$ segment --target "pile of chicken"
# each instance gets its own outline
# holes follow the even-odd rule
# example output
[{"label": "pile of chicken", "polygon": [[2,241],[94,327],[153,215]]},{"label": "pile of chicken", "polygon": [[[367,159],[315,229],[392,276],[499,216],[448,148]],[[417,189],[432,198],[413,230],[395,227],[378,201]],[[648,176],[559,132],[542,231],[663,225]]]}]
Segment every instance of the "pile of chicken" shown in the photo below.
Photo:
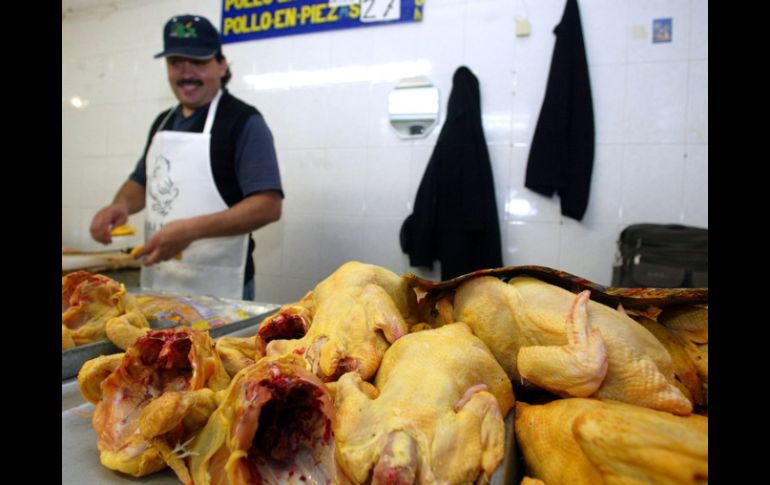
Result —
[{"label": "pile of chicken", "polygon": [[[437,484],[487,483],[505,455],[505,416],[516,407],[515,433],[530,475],[547,483],[631,483],[648,479],[662,483],[695,483],[707,480],[707,418],[692,413],[694,383],[682,386],[676,376],[680,368],[653,334],[624,313],[593,302],[587,293],[576,295],[533,278],[514,278],[509,285],[496,278],[471,278],[440,302],[417,298],[407,279],[375,265],[347,262],[296,303],[288,304],[262,322],[255,338],[222,337],[215,343],[208,335],[189,328],[147,332],[120,354],[95,359],[84,364],[78,377],[83,395],[96,405],[93,421],[102,465],[140,478],[169,465],[184,484],[310,483]],[[514,401],[514,387],[523,385],[550,391],[555,400],[542,406]]]},{"label": "pile of chicken", "polygon": [[62,350],[108,339],[120,348],[124,350],[140,336],[145,334],[149,329],[149,324],[138,306],[135,298],[127,292],[124,285],[105,276],[84,271],[78,271],[62,276]]},{"label": "pile of chicken", "polygon": [[529,474],[549,485],[570,484],[658,483],[691,484],[708,482],[708,422],[705,411],[708,376],[708,311],[707,304],[627,313],[590,300],[589,290],[577,294],[529,276],[516,276],[506,283],[495,277],[482,276],[466,280],[451,294],[436,303],[436,319],[441,323],[465,321],[477,336],[487,344],[512,381],[524,389],[535,388],[549,392],[552,397],[544,404],[516,403],[515,435]]}]

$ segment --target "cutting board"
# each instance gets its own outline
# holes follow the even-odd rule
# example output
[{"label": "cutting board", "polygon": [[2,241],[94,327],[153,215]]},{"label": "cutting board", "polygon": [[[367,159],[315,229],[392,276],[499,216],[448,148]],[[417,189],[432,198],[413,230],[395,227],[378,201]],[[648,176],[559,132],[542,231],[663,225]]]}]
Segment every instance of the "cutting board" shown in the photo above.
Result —
[{"label": "cutting board", "polygon": [[62,254],[62,274],[74,271],[83,270],[94,272],[127,268],[141,268],[141,262],[135,259],[129,254],[121,252],[100,252],[96,253]]}]

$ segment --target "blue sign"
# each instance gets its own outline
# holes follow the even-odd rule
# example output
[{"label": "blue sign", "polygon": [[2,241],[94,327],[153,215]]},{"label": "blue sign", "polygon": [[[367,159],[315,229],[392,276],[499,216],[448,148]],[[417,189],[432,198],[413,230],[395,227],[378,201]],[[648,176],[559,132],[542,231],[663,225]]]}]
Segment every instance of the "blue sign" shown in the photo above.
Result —
[{"label": "blue sign", "polygon": [[421,21],[425,0],[222,0],[222,19],[220,30],[223,43],[229,43],[289,35],[407,22]]},{"label": "blue sign", "polygon": [[653,43],[672,42],[672,18],[662,18],[660,19],[653,19]]}]

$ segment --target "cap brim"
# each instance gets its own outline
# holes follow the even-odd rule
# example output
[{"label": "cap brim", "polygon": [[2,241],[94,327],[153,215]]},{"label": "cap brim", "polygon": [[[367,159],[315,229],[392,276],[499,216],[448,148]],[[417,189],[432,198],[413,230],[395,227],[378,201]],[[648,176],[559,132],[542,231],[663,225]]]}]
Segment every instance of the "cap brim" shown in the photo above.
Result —
[{"label": "cap brim", "polygon": [[196,59],[204,60],[212,58],[217,54],[217,50],[214,51],[188,48],[189,49],[172,49],[166,50],[155,55],[154,58],[157,58],[175,56]]}]

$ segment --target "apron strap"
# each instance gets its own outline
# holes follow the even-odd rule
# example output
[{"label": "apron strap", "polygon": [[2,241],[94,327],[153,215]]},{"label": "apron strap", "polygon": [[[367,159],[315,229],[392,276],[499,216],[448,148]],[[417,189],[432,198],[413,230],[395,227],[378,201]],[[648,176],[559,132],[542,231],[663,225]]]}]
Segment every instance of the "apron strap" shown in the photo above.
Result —
[{"label": "apron strap", "polygon": [[215,97],[212,101],[209,108],[204,128],[202,134],[209,134],[211,129],[213,125],[214,120],[219,101],[222,94],[222,90],[220,89]]},{"label": "apron strap", "polygon": [[168,121],[175,111],[177,107],[172,107],[164,118],[163,120],[158,127],[156,131],[156,133],[162,130],[165,126]]},{"label": "apron strap", "polygon": [[[209,134],[212,127],[214,119],[218,105],[219,100],[222,94],[222,90],[220,89],[215,97],[210,104],[205,124],[202,133],[205,134]],[[161,131],[163,129],[173,113],[176,111],[173,107],[168,113],[160,124],[157,131]]]}]

